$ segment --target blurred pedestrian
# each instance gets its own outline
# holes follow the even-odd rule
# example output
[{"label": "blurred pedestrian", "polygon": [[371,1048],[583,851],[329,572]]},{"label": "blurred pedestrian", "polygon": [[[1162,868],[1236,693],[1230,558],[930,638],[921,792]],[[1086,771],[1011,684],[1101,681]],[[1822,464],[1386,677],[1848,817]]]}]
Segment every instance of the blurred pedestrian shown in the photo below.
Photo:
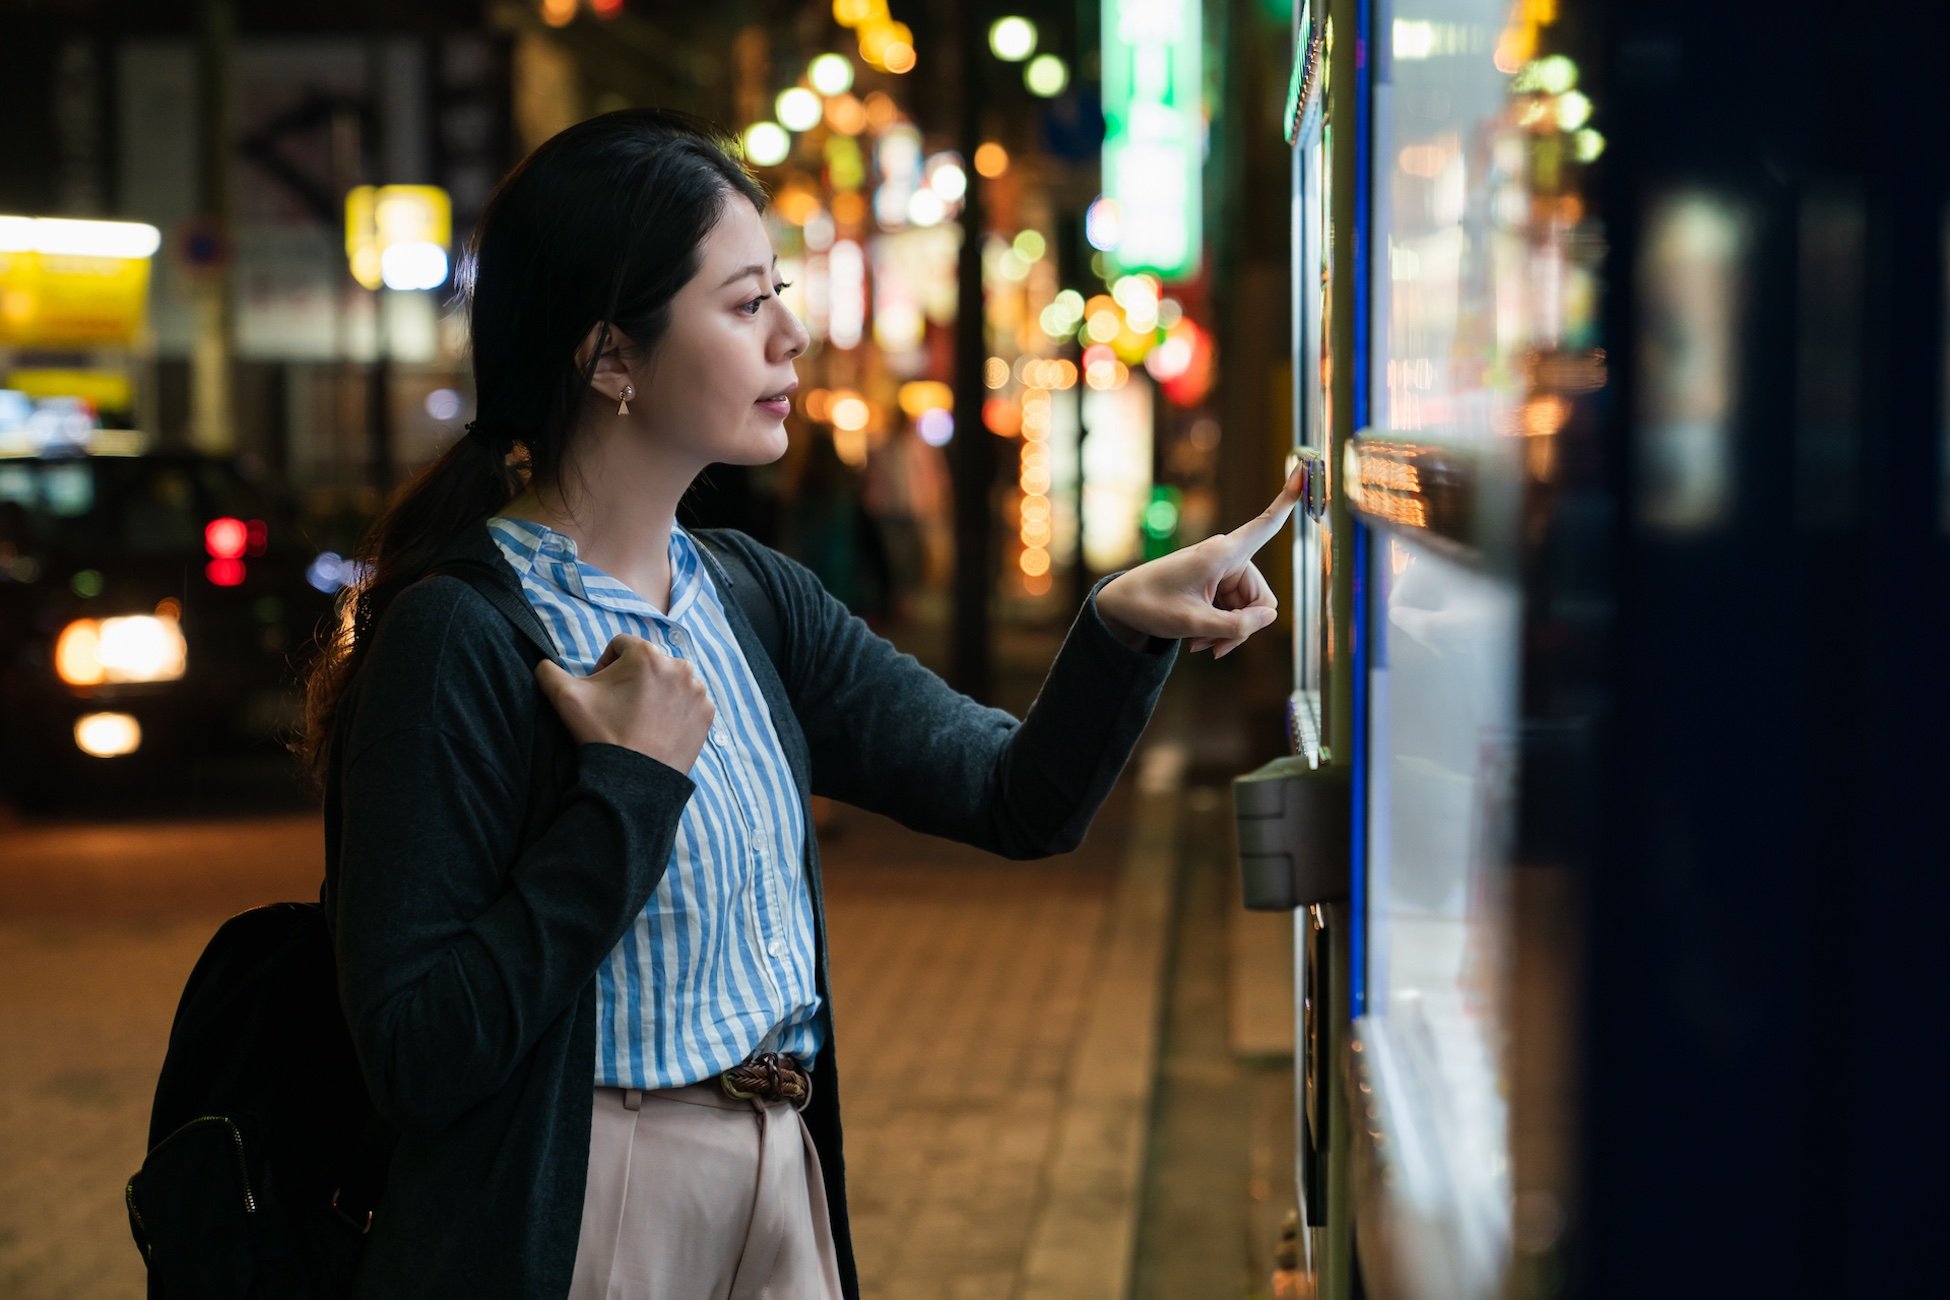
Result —
[{"label": "blurred pedestrian", "polygon": [[897,620],[907,617],[912,599],[928,577],[926,541],[921,522],[925,505],[945,510],[945,493],[937,493],[935,466],[924,454],[934,450],[922,442],[909,423],[904,421],[879,445],[868,452],[863,499],[885,542],[885,552],[889,560],[889,618]]},{"label": "blurred pedestrian", "polygon": [[[505,180],[487,205],[464,271],[480,418],[388,504],[361,548],[367,569],[309,677],[305,754],[325,790],[325,905],[334,933],[341,1001],[372,1100],[400,1135],[355,1283],[359,1297],[854,1297],[817,845],[804,824],[811,789],[1016,859],[1077,846],[1144,728],[1183,636],[1223,653],[1273,620],[1273,597],[1249,560],[1291,510],[1293,485],[1249,526],[1106,580],[1091,593],[1025,721],[968,700],[866,628],[803,567],[733,531],[691,533],[675,524],[677,502],[706,464],[769,464],[785,452],[784,418],[806,332],[780,301],[760,188],[707,129],[679,115],[645,108],[591,118],[547,141]],[[435,568],[472,563],[538,616],[558,652],[541,660],[481,589]],[[709,546],[740,559],[778,615],[778,661],[769,658]],[[562,733],[559,765],[531,761],[542,728]]]},{"label": "blurred pedestrian", "polygon": [[784,508],[785,531],[782,549],[813,571],[827,591],[875,628],[880,629],[889,614],[892,574],[885,537],[865,502],[865,478],[842,460],[827,426],[814,425],[795,492]]}]

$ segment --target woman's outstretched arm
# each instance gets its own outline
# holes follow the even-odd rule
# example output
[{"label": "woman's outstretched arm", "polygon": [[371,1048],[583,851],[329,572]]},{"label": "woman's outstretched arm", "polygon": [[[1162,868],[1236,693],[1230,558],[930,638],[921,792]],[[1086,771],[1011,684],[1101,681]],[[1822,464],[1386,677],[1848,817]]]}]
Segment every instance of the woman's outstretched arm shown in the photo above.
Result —
[{"label": "woman's outstretched arm", "polygon": [[1279,531],[1298,496],[1293,480],[1268,509],[1242,528],[1101,581],[1083,605],[1035,701],[1023,720],[970,700],[847,613],[804,568],[770,552],[757,556],[787,614],[782,676],[810,745],[815,791],[894,817],[910,827],[1023,859],[1076,848],[1130,756],[1155,706],[1183,636],[1224,651],[1273,621],[1273,596],[1250,557]]}]

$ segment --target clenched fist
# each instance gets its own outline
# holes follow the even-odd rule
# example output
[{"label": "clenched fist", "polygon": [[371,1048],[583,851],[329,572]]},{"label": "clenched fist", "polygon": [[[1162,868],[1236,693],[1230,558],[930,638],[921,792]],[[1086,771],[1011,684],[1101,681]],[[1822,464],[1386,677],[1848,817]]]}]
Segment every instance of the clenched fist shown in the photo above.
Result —
[{"label": "clenched fist", "polygon": [[622,633],[612,639],[589,675],[577,678],[546,658],[535,669],[538,684],[577,744],[608,743],[636,751],[687,774],[696,762],[716,714],[701,676],[692,663],[673,657],[646,639]]}]

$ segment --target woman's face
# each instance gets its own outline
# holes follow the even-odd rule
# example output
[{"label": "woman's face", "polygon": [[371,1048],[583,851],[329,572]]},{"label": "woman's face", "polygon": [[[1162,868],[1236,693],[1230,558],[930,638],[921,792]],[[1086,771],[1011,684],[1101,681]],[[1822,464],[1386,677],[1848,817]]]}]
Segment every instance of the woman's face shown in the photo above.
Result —
[{"label": "woman's face", "polygon": [[757,209],[741,196],[732,196],[700,248],[700,270],[672,299],[669,329],[650,355],[633,367],[637,396],[631,403],[660,445],[689,454],[697,463],[766,464],[780,458],[787,446],[784,423],[797,382],[792,362],[808,346],[808,332],[779,299],[772,246]]}]

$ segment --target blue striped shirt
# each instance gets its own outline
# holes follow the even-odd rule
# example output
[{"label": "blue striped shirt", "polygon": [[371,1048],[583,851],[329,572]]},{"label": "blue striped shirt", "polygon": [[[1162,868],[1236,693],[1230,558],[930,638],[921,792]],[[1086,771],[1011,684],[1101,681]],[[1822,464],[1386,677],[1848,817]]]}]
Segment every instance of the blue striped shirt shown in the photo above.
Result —
[{"label": "blue striped shirt", "polygon": [[497,515],[488,521],[491,535],[521,580],[524,591],[569,669],[588,674],[616,634],[636,635],[695,665],[716,708],[716,719],[690,776],[696,788],[684,812],[666,874],[643,911],[598,972],[597,1086],[669,1088],[704,1080],[760,1051],[789,1051],[810,1065],[821,1043],[812,906],[803,864],[806,829],[801,801],[767,708],[694,540],[674,525],[670,545],[672,579],[669,612],[660,612],[617,580],[579,560],[574,539],[531,520]]}]

